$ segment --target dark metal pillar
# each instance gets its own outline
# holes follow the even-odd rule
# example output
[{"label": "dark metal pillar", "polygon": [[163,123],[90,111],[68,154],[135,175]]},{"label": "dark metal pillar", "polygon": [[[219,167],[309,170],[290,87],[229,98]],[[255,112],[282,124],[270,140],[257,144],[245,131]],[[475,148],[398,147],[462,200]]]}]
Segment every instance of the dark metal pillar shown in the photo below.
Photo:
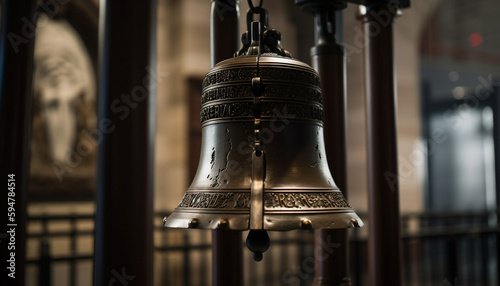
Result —
[{"label": "dark metal pillar", "polygon": [[[313,67],[317,70],[320,75],[325,113],[325,145],[330,168],[336,184],[347,199],[346,146],[345,95],[344,56],[342,46],[337,46],[338,53],[324,54],[313,55],[312,62]],[[348,257],[349,243],[347,229],[324,230],[320,229],[315,231],[315,253],[317,256],[317,268],[314,285],[350,285],[349,272],[349,261]],[[339,246],[333,249],[324,249],[325,242],[331,242]]]},{"label": "dark metal pillar", "polygon": [[369,267],[370,285],[376,286],[401,285],[401,253],[398,176],[397,150],[396,109],[396,98],[393,53],[393,20],[399,7],[386,1],[373,0],[375,1],[365,1],[366,9],[360,17],[364,28],[367,44],[364,50],[367,122],[369,214]]},{"label": "dark metal pillar", "polygon": [[[1,204],[0,237],[0,285],[25,285],[25,267],[26,211],[29,171],[29,164],[30,154],[29,145],[32,116],[32,86],[34,42],[36,22],[36,0],[2,0],[1,5],[0,63],[0,170],[2,187],[0,200]],[[16,260],[11,262],[6,260]]]},{"label": "dark metal pillar", "polygon": [[[493,124],[494,128],[493,132],[495,169],[495,176],[496,198],[496,214],[497,226],[500,221],[500,98],[500,88],[498,85],[494,85],[494,90],[491,95],[491,105],[493,109]],[[496,267],[497,265],[496,277],[497,281],[500,281],[500,233],[497,233],[496,238]]]},{"label": "dark metal pillar", "polygon": [[210,35],[211,41],[210,45],[211,49],[211,64],[212,68],[218,62],[232,57],[235,52],[239,50],[240,43],[239,24],[239,0],[212,0],[211,9],[211,20]]},{"label": "dark metal pillar", "polygon": [[[297,4],[302,6],[306,11],[314,13],[315,25],[315,47],[311,48],[312,65],[320,75],[325,117],[324,133],[326,150],[330,169],[337,185],[347,198],[346,149],[346,104],[345,81],[345,59],[343,47],[337,43],[335,36],[336,25],[335,11],[344,9],[347,5],[345,0],[333,1],[303,0],[296,0]],[[316,270],[313,285],[317,286],[330,285],[350,285],[348,256],[349,242],[346,229],[330,230],[315,230],[315,242]],[[334,249],[324,246],[335,245]]]},{"label": "dark metal pillar", "polygon": [[[242,233],[240,231],[222,230],[212,230],[213,256],[213,286],[234,286],[243,285]],[[212,0],[211,9],[211,65],[213,66],[220,61],[232,57],[239,47],[239,1],[235,0]]]},{"label": "dark metal pillar", "polygon": [[148,286],[153,284],[153,169],[155,105],[156,86],[162,79],[162,74],[157,73],[155,64],[156,34],[156,0],[102,0],[100,8],[99,63],[100,78],[99,93],[99,116],[98,127],[100,140],[99,149],[96,204],[97,204],[95,229],[95,285],[99,286],[132,284]]}]

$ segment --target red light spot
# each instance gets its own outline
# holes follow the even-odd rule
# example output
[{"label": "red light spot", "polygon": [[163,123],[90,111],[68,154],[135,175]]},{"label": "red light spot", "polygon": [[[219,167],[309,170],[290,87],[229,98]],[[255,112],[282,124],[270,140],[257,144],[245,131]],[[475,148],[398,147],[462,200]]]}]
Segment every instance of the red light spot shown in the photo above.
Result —
[{"label": "red light spot", "polygon": [[483,38],[481,34],[476,32],[475,33],[471,33],[469,36],[469,43],[472,47],[476,47],[482,44],[483,40]]}]

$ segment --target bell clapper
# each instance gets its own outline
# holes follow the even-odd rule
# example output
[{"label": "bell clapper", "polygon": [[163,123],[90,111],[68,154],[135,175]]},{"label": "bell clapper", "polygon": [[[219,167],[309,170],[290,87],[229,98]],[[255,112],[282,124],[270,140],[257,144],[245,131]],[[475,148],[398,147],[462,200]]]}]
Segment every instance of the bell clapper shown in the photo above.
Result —
[{"label": "bell clapper", "polygon": [[270,240],[266,230],[255,230],[251,229],[247,237],[246,244],[249,250],[253,252],[253,259],[258,262],[262,260],[263,256],[263,252],[264,252],[269,248],[270,244]]}]

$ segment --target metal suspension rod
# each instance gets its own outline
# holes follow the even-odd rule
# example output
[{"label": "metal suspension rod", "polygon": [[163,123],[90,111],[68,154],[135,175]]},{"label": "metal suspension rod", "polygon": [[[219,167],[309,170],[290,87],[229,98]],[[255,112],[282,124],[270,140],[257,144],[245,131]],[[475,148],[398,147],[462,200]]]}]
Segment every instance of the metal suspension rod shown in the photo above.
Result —
[{"label": "metal suspension rod", "polygon": [[[241,231],[235,231],[219,229],[212,231],[213,257],[213,286],[236,286],[243,285],[242,236]],[[213,66],[220,61],[230,58],[238,50],[239,44],[239,1],[233,0],[212,0],[211,9],[211,65]]]}]

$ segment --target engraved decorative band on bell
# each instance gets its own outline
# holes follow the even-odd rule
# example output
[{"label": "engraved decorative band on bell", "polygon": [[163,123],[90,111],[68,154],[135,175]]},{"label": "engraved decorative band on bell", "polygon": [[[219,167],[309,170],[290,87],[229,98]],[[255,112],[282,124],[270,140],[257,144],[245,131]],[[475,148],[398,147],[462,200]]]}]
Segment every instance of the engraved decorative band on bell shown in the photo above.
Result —
[{"label": "engraved decorative band on bell", "polygon": [[[275,192],[268,190],[264,195],[265,209],[318,209],[327,208],[350,209],[350,206],[345,199],[342,193],[338,191],[310,192]],[[250,193],[221,192],[219,193],[203,192],[197,193],[186,193],[178,206],[180,208],[209,209],[248,209],[250,201]]]}]

